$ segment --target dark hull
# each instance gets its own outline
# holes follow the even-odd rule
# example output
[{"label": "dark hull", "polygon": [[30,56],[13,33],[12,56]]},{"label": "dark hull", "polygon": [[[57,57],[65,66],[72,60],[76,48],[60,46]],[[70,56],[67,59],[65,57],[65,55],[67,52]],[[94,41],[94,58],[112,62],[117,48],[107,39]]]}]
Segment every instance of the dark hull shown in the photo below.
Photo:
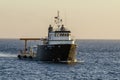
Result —
[{"label": "dark hull", "polygon": [[60,44],[58,45],[38,45],[37,55],[36,56],[38,60],[45,61],[74,61],[76,58],[76,45],[74,44],[63,44],[65,45]]}]

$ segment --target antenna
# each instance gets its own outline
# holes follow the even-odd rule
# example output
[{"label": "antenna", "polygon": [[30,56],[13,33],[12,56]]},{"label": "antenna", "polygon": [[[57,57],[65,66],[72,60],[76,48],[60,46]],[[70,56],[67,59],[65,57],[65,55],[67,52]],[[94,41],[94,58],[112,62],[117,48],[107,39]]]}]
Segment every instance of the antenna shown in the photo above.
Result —
[{"label": "antenna", "polygon": [[57,17],[59,17],[59,11],[57,11]]},{"label": "antenna", "polygon": [[56,20],[54,20],[55,24],[58,28],[61,27],[62,23],[62,19],[60,19],[59,12],[58,10],[57,12],[57,16],[53,18]]},{"label": "antenna", "polygon": [[67,11],[65,9],[65,14],[64,12],[65,18],[65,24],[67,27]]}]

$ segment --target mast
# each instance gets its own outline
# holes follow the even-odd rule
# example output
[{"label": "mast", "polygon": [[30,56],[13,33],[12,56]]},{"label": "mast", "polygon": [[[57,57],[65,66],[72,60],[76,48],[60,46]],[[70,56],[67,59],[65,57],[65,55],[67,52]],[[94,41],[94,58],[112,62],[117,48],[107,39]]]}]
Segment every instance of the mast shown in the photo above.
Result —
[{"label": "mast", "polygon": [[60,19],[59,13],[61,12],[57,11],[57,17],[53,17],[55,18],[55,23],[59,29],[60,26],[61,28],[62,23],[62,19]]},{"label": "mast", "polygon": [[59,19],[59,11],[57,11],[57,16]]}]

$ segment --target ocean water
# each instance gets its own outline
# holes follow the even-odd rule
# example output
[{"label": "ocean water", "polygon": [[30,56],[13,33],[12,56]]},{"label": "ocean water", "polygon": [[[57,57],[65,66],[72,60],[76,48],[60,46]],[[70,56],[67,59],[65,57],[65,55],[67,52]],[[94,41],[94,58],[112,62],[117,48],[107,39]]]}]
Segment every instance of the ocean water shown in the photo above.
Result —
[{"label": "ocean water", "polygon": [[[21,60],[17,59],[17,57],[16,57],[19,52],[19,50],[23,49],[24,43],[23,41],[20,41],[16,39],[0,39],[0,80],[120,80],[120,40],[78,40],[76,41],[77,47],[77,58],[78,62],[75,64],[70,64],[52,63],[48,63],[39,61],[35,61]],[[29,42],[29,45],[37,44],[40,42]]]}]

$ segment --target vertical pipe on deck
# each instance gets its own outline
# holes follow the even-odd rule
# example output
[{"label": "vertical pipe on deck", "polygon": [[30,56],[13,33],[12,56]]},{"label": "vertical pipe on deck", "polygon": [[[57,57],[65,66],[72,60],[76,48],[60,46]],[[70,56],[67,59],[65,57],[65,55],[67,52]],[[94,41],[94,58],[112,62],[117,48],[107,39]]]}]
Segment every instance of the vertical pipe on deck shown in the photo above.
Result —
[{"label": "vertical pipe on deck", "polygon": [[27,40],[25,40],[25,49],[24,50],[26,55],[27,47]]}]

